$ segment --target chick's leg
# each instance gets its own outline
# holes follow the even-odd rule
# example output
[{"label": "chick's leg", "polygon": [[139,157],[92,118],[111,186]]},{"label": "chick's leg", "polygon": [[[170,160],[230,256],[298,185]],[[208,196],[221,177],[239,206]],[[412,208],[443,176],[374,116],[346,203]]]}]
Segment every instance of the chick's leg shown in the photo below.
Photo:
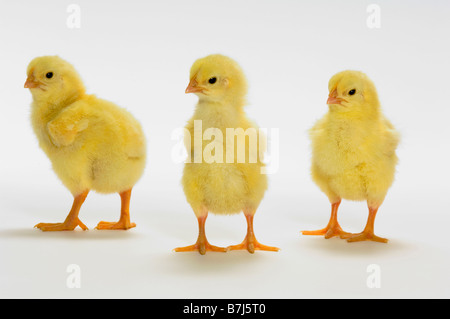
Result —
[{"label": "chick's leg", "polygon": [[79,211],[87,196],[90,190],[87,190],[74,197],[74,201],[71,209],[68,215],[63,223],[39,223],[33,227],[38,228],[44,231],[63,231],[74,230],[78,225],[84,230],[89,229],[80,221],[78,217]]},{"label": "chick's leg", "polygon": [[130,216],[129,209],[131,194],[131,189],[120,193],[121,201],[121,214],[120,218],[118,222],[108,222],[102,221],[98,224],[96,228],[100,230],[126,230],[130,228],[136,227],[136,224],[130,222]]},{"label": "chick's leg", "polygon": [[273,251],[277,251],[280,249],[276,247],[267,246],[259,243],[256,239],[253,228],[253,221],[255,210],[244,210],[244,214],[246,218],[247,222],[247,233],[246,237],[241,244],[230,246],[227,248],[230,250],[240,250],[247,249],[250,253],[254,253],[255,250]]},{"label": "chick's leg", "polygon": [[198,250],[200,254],[204,255],[207,251],[226,252],[228,248],[224,248],[211,245],[207,240],[205,232],[205,224],[208,212],[203,210],[200,215],[197,215],[199,229],[199,233],[198,238],[195,244],[189,246],[183,247],[179,247],[174,249],[175,252],[181,252],[196,251]]},{"label": "chick's leg", "polygon": [[379,237],[374,234],[374,225],[375,219],[378,209],[378,207],[374,208],[369,207],[369,214],[367,223],[365,228],[362,232],[358,234],[354,234],[347,239],[348,242],[369,241],[373,241],[377,242],[386,243],[388,242],[388,239]]},{"label": "chick's leg", "polygon": [[326,239],[331,238],[336,236],[340,236],[340,238],[346,238],[352,234],[350,233],[344,232],[340,226],[337,220],[337,214],[338,208],[341,202],[341,200],[339,200],[339,201],[332,204],[332,208],[331,215],[328,225],[323,229],[318,230],[314,231],[302,231],[303,236],[304,235],[324,235]]}]

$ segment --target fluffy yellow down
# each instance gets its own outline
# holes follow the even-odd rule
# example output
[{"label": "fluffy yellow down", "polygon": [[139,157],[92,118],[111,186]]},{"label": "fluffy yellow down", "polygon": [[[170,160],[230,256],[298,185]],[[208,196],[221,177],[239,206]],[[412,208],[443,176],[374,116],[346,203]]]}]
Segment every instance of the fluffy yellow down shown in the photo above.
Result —
[{"label": "fluffy yellow down", "polygon": [[[369,207],[377,207],[381,205],[394,179],[395,167],[397,163],[397,157],[395,151],[399,141],[399,136],[392,125],[382,114],[376,90],[372,82],[365,74],[355,71],[343,71],[332,77],[329,82],[329,89],[330,93],[335,90],[338,98],[342,100],[341,104],[330,104],[328,113],[314,125],[310,132],[312,143],[312,177],[315,182],[328,197],[331,203],[335,203],[342,198],[352,200],[367,200]],[[350,96],[349,92],[354,89],[356,93]]]},{"label": "fluffy yellow down", "polygon": [[[36,88],[31,89],[33,99],[31,115],[31,122],[38,139],[40,146],[51,160],[53,168],[57,175],[74,196],[86,190],[94,190],[101,193],[121,192],[132,188],[144,172],[146,157],[145,137],[139,123],[130,113],[114,104],[85,93],[85,88],[79,76],[72,65],[56,56],[44,56],[32,60],[27,69],[27,75],[40,85]],[[45,77],[48,72],[54,75],[50,78]]]}]

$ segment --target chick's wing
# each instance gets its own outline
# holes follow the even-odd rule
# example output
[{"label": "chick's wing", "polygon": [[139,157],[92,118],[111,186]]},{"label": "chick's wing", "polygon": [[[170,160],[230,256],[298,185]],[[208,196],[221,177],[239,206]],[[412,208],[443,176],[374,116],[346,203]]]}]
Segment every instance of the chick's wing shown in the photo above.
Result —
[{"label": "chick's wing", "polygon": [[47,125],[47,130],[53,144],[57,147],[63,147],[71,145],[75,141],[77,134],[88,128],[89,122],[86,110],[86,106],[84,102],[78,101],[67,107],[62,111],[51,121]]}]

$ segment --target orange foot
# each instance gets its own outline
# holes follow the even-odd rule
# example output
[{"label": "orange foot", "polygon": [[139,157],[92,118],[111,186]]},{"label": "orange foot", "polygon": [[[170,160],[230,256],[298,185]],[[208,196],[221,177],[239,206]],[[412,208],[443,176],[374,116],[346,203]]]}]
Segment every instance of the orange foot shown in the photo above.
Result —
[{"label": "orange foot", "polygon": [[226,248],[210,245],[206,238],[205,229],[205,224],[208,212],[205,208],[201,213],[199,217],[197,217],[198,221],[199,229],[198,239],[194,245],[183,247],[179,247],[174,249],[175,252],[181,252],[198,251],[201,255],[205,255],[206,251],[227,252],[228,249]]},{"label": "orange foot", "polygon": [[378,209],[378,207],[369,207],[369,215],[367,223],[365,228],[362,233],[352,234],[347,240],[348,242],[369,241],[373,241],[383,243],[387,243],[389,239],[379,237],[374,234],[374,223],[375,219]]},{"label": "orange foot", "polygon": [[343,231],[342,228],[338,225],[334,225],[336,226],[328,226],[325,228],[320,230],[312,231],[302,231],[300,232],[304,235],[325,235],[323,236],[327,239],[337,236],[338,236],[342,239],[348,238],[353,234]]},{"label": "orange foot", "polygon": [[363,231],[363,232],[356,234],[352,234],[352,235],[348,237],[347,242],[351,242],[368,241],[373,241],[383,243],[387,243],[388,241],[388,239],[377,236],[372,232],[367,232]]},{"label": "orange foot", "polygon": [[34,227],[39,229],[43,231],[71,231],[75,229],[78,225],[83,231],[88,230],[87,226],[84,224],[78,219],[75,223],[71,222],[55,223],[40,223],[34,226]]},{"label": "orange foot", "polygon": [[242,250],[247,249],[250,253],[254,253],[256,251],[254,250],[273,251],[279,251],[279,248],[275,247],[268,246],[261,244],[256,240],[255,236],[247,236],[241,244],[229,246],[228,249],[231,250]]},{"label": "orange foot", "polygon": [[337,200],[339,201],[333,203],[332,206],[331,216],[328,224],[324,229],[313,231],[302,231],[301,233],[304,235],[325,235],[323,236],[327,239],[337,236],[338,236],[343,239],[348,237],[352,235],[353,234],[343,231],[338,222],[337,218],[337,214],[339,206],[341,202],[341,200]]},{"label": "orange foot", "polygon": [[78,226],[85,230],[89,229],[82,223],[78,217],[79,211],[87,196],[90,190],[87,190],[74,197],[73,205],[68,215],[63,223],[39,223],[33,227],[38,228],[44,231],[70,231],[74,230]]},{"label": "orange foot", "polygon": [[181,252],[198,251],[201,255],[205,255],[206,251],[225,252],[229,251],[228,250],[227,248],[220,247],[209,244],[205,237],[204,241],[203,239],[196,240],[198,241],[193,245],[188,246],[184,247],[179,247],[174,249],[175,252]]},{"label": "orange foot", "polygon": [[102,221],[97,224],[96,229],[101,230],[125,230],[136,227],[136,224],[128,221],[124,221],[120,220],[117,222],[110,222]]},{"label": "orange foot", "polygon": [[120,218],[118,222],[108,222],[102,221],[97,224],[96,229],[101,230],[125,230],[136,227],[135,223],[130,222],[130,216],[129,209],[131,194],[131,189],[120,193],[121,201],[121,213]]},{"label": "orange foot", "polygon": [[244,210],[244,215],[246,219],[247,223],[247,234],[245,238],[241,244],[229,246],[228,249],[231,250],[242,250],[247,249],[250,253],[254,253],[256,249],[257,250],[270,251],[279,251],[279,248],[275,247],[267,246],[259,243],[256,239],[254,234],[253,225],[253,221],[255,210]]}]

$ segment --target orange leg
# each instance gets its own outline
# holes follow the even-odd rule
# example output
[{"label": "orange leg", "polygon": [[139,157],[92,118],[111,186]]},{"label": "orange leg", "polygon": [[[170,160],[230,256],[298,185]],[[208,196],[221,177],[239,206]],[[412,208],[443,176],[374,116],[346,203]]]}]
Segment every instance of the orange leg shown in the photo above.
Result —
[{"label": "orange leg", "polygon": [[103,221],[99,222],[96,228],[100,230],[126,230],[131,228],[136,227],[136,224],[130,222],[130,216],[129,209],[131,193],[131,189],[120,193],[121,201],[121,214],[120,218],[118,222],[107,222]]},{"label": "orange leg", "polygon": [[347,239],[348,242],[369,241],[373,241],[377,242],[386,243],[388,242],[388,239],[379,237],[374,234],[374,225],[375,219],[378,209],[378,207],[374,208],[369,207],[369,214],[367,223],[365,228],[362,232],[358,234],[354,234]]},{"label": "orange leg", "polygon": [[247,221],[247,233],[246,237],[241,244],[230,246],[227,248],[230,250],[240,250],[247,249],[250,253],[254,253],[256,249],[257,250],[272,251],[279,251],[279,248],[275,247],[267,246],[259,243],[256,239],[254,234],[253,225],[254,211],[243,211]]},{"label": "orange leg", "polygon": [[68,215],[63,223],[39,223],[33,227],[38,228],[44,231],[69,231],[74,230],[78,225],[84,230],[89,229],[79,220],[78,216],[80,209],[86,198],[90,190],[87,190],[74,197],[74,201],[71,209]]},{"label": "orange leg", "polygon": [[302,231],[303,236],[304,235],[326,235],[324,236],[326,239],[338,236],[341,238],[349,238],[347,237],[351,235],[351,233],[344,232],[340,226],[337,220],[337,214],[338,208],[341,202],[341,199],[337,202],[332,204],[332,210],[330,219],[328,225],[323,229],[318,230],[314,231]]},{"label": "orange leg", "polygon": [[201,255],[204,255],[207,251],[226,252],[228,248],[224,248],[211,245],[207,240],[205,233],[205,224],[207,216],[207,211],[206,214],[203,214],[198,218],[199,232],[198,238],[196,243],[192,245],[184,247],[179,247],[174,249],[175,252],[181,252],[196,251],[198,250]]}]

